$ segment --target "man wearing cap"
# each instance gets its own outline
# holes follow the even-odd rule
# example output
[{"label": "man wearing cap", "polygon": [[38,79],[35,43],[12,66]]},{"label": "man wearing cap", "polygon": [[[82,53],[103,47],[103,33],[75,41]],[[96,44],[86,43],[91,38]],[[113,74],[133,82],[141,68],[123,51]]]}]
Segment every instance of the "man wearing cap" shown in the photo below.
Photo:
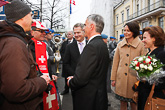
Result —
[{"label": "man wearing cap", "polygon": [[31,29],[32,17],[32,13],[30,8],[26,4],[19,0],[14,0],[9,4],[5,5],[5,9],[6,19],[8,20],[0,22],[0,53],[1,51],[0,57],[1,61],[0,62],[0,110],[39,110],[41,109],[39,105],[42,101],[42,97],[40,97],[40,93],[41,94],[45,91],[50,80],[46,75],[42,75],[41,77],[37,77],[35,62],[32,57],[32,55],[30,51],[28,41],[31,39],[26,36],[25,32],[30,31]]},{"label": "man wearing cap", "polygon": [[51,39],[49,41],[50,46],[53,50],[54,54],[56,52],[57,48],[55,45],[55,44],[52,39],[54,35],[54,30],[53,29],[49,29],[49,31],[46,31],[46,34],[48,34],[48,32],[51,37]]},{"label": "man wearing cap", "polygon": [[[45,36],[45,40],[42,42],[45,42],[46,46],[47,57],[48,61],[48,70],[51,75],[56,75],[57,76],[56,72],[57,68],[56,63],[57,62],[61,59],[59,57],[54,55],[53,49],[51,48],[49,40],[50,41],[52,39],[52,35],[50,34],[52,34],[52,30],[50,29],[47,31],[45,31],[46,35]],[[57,77],[55,77],[55,81],[57,81]]]},{"label": "man wearing cap", "polygon": [[[57,80],[57,76],[52,71],[53,68],[51,68],[51,67],[52,66],[48,65],[49,61],[49,54],[51,53],[47,53],[46,48],[46,44],[42,41],[44,41],[46,35],[45,31],[49,31],[41,22],[33,20],[32,26],[32,30],[31,33],[33,37],[33,39],[32,37],[33,42],[30,48],[31,48],[31,49],[34,59],[38,65],[38,72],[37,70],[39,77],[42,74],[46,74],[51,80],[55,80],[55,81]],[[58,109],[57,94],[57,93],[54,82],[52,81],[50,81],[50,82],[46,91],[47,92],[43,92],[43,105],[44,109],[48,108],[52,108],[52,109],[56,110]],[[53,98],[54,99],[49,102],[48,101],[47,99],[48,99],[52,94]],[[49,105],[54,103],[55,105],[51,106]],[[51,104],[46,104],[48,103],[50,103]],[[55,60],[54,58],[53,61]],[[50,67],[47,67],[49,66],[50,66]],[[48,68],[50,68],[52,69],[50,69]],[[52,91],[53,89],[53,93]]]},{"label": "man wearing cap", "polygon": [[101,36],[104,42],[107,44],[108,40],[107,41],[108,36],[104,34],[101,34]]},{"label": "man wearing cap", "polygon": [[110,36],[109,49],[109,59],[110,59],[109,63],[108,72],[108,77],[107,75],[108,78],[107,83],[108,81],[107,86],[108,84],[107,91],[110,92],[111,92],[111,85],[109,84],[111,84],[109,76],[110,78],[111,74],[111,71],[113,59],[112,56],[111,58],[113,50],[117,47],[117,44],[115,40],[116,40],[116,38],[112,36]]},{"label": "man wearing cap", "polygon": [[118,43],[124,39],[124,34],[121,34],[120,37],[120,41],[119,39]]},{"label": "man wearing cap", "polygon": [[[51,69],[50,71],[52,75],[58,75],[56,73],[57,67],[56,63],[60,61],[61,57],[54,54],[53,50],[50,45],[50,42],[53,36],[52,35],[52,31],[53,33],[52,29],[49,29],[49,31],[44,31],[46,32],[45,39],[43,42],[45,42],[46,46],[46,48],[48,59],[48,70]],[[55,81],[57,81],[57,77],[54,78],[56,78]]]},{"label": "man wearing cap", "polygon": [[116,40],[116,38],[112,36],[110,36],[109,49],[109,53],[110,53],[116,48],[117,44],[115,40]]}]

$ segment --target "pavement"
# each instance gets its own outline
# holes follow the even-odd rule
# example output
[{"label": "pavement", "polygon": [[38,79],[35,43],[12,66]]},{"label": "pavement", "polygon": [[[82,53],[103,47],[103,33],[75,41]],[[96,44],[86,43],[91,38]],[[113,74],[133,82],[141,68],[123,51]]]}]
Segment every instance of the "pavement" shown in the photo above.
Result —
[{"label": "pavement", "polygon": [[[73,110],[72,101],[71,91],[69,91],[69,93],[64,95],[60,95],[61,103],[62,108],[61,106],[62,109],[60,110]],[[108,110],[120,110],[120,101],[115,98],[115,96],[114,91],[113,93],[114,88],[112,88],[111,92],[106,93],[108,94],[108,98],[110,106],[108,106]],[[61,77],[61,73],[59,73],[59,77],[57,83],[58,88],[59,92],[62,92],[64,90],[64,86],[65,82],[64,84],[64,79],[65,78]]]}]

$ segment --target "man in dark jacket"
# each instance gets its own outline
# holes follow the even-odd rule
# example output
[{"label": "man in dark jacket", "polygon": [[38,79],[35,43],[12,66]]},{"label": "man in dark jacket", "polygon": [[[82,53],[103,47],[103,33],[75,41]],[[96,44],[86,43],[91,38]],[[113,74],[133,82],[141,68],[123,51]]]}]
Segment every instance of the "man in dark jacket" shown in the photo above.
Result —
[{"label": "man in dark jacket", "polygon": [[63,65],[64,63],[64,68],[66,69],[67,77],[69,76],[73,76],[75,74],[75,70],[78,62],[78,60],[83,50],[83,49],[86,45],[86,43],[85,34],[83,30],[84,26],[84,24],[80,23],[76,23],[78,24],[75,24],[73,28],[74,32],[74,37],[75,35],[76,42],[74,42],[70,44],[66,47],[65,55],[64,56],[64,60],[65,58]]},{"label": "man in dark jacket", "polygon": [[31,9],[25,4],[19,0],[14,0],[10,2],[12,3],[5,6],[5,12],[7,20],[8,21],[4,21],[0,22],[0,77],[0,98],[1,102],[0,106],[0,110],[39,110],[41,109],[39,105],[42,101],[42,97],[40,97],[40,93],[41,95],[46,89],[50,79],[44,75],[40,77],[37,77],[36,68],[35,63],[32,57],[32,55],[29,48],[28,42],[30,38],[27,38],[26,34],[24,33],[31,30],[32,17]]},{"label": "man in dark jacket", "polygon": [[67,83],[74,93],[74,95],[73,110],[107,110],[107,105],[108,107],[107,100],[107,95],[106,82],[107,74],[109,59],[107,46],[104,42],[101,37],[101,33],[104,27],[104,23],[103,18],[99,15],[93,14],[88,16],[86,21],[85,24],[85,34],[86,34],[88,38],[88,42],[83,51],[80,58],[76,68],[75,75],[71,77],[68,77],[68,81]]},{"label": "man in dark jacket", "polygon": [[[76,41],[73,37],[73,31],[68,31],[67,33],[67,37],[68,39],[62,43],[62,46],[60,50],[61,58],[61,59],[64,63],[65,58],[64,60],[64,56],[66,49],[67,45],[71,43]],[[69,93],[69,87],[67,85],[67,72],[63,64],[62,73],[62,77],[66,78],[65,79],[65,84],[64,91],[61,92],[61,95],[65,95],[65,94]]]},{"label": "man in dark jacket", "polygon": [[[53,36],[52,35],[52,31],[53,33],[52,29],[47,30],[49,31],[44,31],[46,32],[45,39],[43,42],[45,42],[46,46],[46,50],[48,55],[47,54],[48,59],[47,57],[48,62],[47,60],[48,64],[48,70],[51,75],[54,75],[58,76],[58,73],[56,73],[57,69],[57,63],[60,61],[61,57],[56,55],[55,57],[55,53],[53,51],[52,47],[50,46],[50,42]],[[57,81],[57,77],[55,77],[55,81]]]},{"label": "man in dark jacket", "polygon": [[[78,24],[75,24],[73,28],[74,32],[74,37],[75,35],[76,42],[74,42],[70,44],[66,47],[66,51],[64,57],[65,61],[64,59],[64,66],[66,70],[66,74],[68,78],[68,76],[73,76],[75,73],[76,67],[79,60],[81,54],[83,50],[86,45],[87,42],[85,38],[85,34],[83,30],[84,26],[84,24],[80,23],[76,23]],[[74,92],[72,92],[73,102],[75,101],[74,98]]]}]

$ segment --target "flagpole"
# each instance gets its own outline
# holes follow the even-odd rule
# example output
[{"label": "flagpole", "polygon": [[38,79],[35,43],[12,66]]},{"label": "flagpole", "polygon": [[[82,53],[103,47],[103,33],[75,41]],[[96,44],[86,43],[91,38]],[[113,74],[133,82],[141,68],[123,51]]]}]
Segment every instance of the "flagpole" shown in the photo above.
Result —
[{"label": "flagpole", "polygon": [[69,8],[69,12],[68,10],[69,13],[68,22],[68,32],[70,29],[70,10],[71,12],[70,7],[70,0],[68,0],[69,2],[69,6],[68,4]]}]

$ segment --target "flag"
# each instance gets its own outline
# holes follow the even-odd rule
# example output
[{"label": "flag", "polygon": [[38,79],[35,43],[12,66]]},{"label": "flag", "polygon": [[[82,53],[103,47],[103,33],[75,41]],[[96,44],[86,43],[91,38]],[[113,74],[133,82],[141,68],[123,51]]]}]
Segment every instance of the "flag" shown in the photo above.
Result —
[{"label": "flag", "polygon": [[76,5],[75,4],[75,0],[70,0],[70,4]]},{"label": "flag", "polygon": [[72,14],[72,10],[71,5],[70,3],[70,14]]},{"label": "flag", "polygon": [[72,9],[71,4],[75,5],[75,0],[70,0],[70,14],[72,14]]},{"label": "flag", "polygon": [[10,3],[10,2],[2,0],[0,0],[0,7],[1,7],[9,3]]},{"label": "flag", "polygon": [[59,108],[57,98],[57,91],[53,81],[50,81],[49,85],[50,84],[53,86],[51,91],[49,91],[49,93],[44,92],[43,95],[43,110],[59,110]]}]

